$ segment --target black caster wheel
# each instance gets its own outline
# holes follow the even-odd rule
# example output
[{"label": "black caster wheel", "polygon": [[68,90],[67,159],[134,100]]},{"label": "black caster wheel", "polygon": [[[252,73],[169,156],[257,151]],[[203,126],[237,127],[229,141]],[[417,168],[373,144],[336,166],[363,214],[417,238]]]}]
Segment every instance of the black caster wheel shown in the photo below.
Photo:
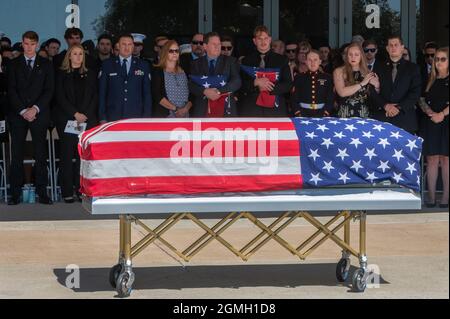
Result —
[{"label": "black caster wheel", "polygon": [[349,276],[350,265],[351,265],[350,259],[346,258],[345,259],[341,259],[338,263],[336,267],[336,274],[337,280],[340,282],[346,282]]},{"label": "black caster wheel", "polygon": [[116,289],[116,286],[117,280],[119,276],[122,271],[122,266],[121,264],[117,264],[111,268],[109,276],[109,282],[111,286],[115,289]]},{"label": "black caster wheel", "polygon": [[352,283],[353,291],[362,293],[363,292],[364,292],[367,286],[367,282],[366,273],[364,269],[359,269],[354,272]]},{"label": "black caster wheel", "polygon": [[116,286],[116,290],[120,298],[125,298],[130,296],[132,289],[132,285],[134,281],[134,273],[122,272],[117,279]]}]

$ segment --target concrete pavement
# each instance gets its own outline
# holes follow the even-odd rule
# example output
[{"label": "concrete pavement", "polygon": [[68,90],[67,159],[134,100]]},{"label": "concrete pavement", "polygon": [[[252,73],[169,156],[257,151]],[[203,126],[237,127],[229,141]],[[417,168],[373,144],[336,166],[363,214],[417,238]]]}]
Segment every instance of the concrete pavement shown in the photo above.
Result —
[{"label": "concrete pavement", "polygon": [[[327,242],[311,255],[307,261],[300,261],[275,242],[271,242],[254,256],[248,263],[242,262],[217,242],[212,243],[189,264],[185,264],[160,244],[152,245],[134,260],[136,280],[131,298],[288,298],[449,298],[449,212],[429,212],[423,213],[369,214],[368,219],[367,250],[370,264],[374,264],[380,269],[381,279],[379,288],[368,289],[364,294],[351,293],[349,283],[338,284],[335,277],[335,266],[340,257],[340,250],[333,242]],[[32,220],[0,222],[0,298],[113,298],[116,294],[108,283],[109,268],[116,263],[118,251],[118,223],[116,219],[96,220],[81,214],[89,220],[52,220],[42,221]],[[185,221],[163,236],[177,247],[186,248],[186,242],[203,233],[192,222]],[[242,220],[224,233],[223,237],[239,247],[258,231],[250,222]],[[295,245],[316,230],[303,220],[297,220],[280,235]],[[67,276],[66,265],[74,264],[80,267],[80,288],[69,289],[65,285]],[[55,216],[63,216],[65,205],[57,205],[46,209]],[[352,226],[352,246],[358,247],[358,223]],[[143,235],[133,226],[133,240],[139,240]],[[0,205],[0,220],[12,212],[3,210],[6,206]],[[149,227],[156,226],[161,220],[148,220]],[[80,207],[75,205],[70,208],[83,214]],[[358,264],[357,259],[352,258],[353,271]],[[266,225],[274,219],[267,217],[262,220]],[[206,224],[213,225],[217,220],[207,219]],[[328,217],[319,217],[322,222],[328,221]]]}]

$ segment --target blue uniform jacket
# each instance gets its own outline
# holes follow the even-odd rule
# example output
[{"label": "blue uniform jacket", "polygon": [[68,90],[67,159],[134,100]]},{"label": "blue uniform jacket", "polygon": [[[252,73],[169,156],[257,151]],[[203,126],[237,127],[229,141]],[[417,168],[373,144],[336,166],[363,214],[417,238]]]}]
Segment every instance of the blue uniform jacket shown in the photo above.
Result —
[{"label": "blue uniform jacket", "polygon": [[133,57],[128,75],[123,72],[120,63],[119,57],[113,57],[103,62],[99,78],[99,117],[100,121],[114,121],[122,119],[137,118],[147,118],[151,117],[152,106],[150,69],[148,63],[137,58]]}]

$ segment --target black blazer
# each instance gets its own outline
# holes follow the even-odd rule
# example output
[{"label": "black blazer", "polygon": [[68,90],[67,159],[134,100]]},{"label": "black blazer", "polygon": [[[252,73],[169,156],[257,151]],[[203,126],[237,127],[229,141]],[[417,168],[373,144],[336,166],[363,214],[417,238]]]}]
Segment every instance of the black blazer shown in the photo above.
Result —
[{"label": "black blazer", "polygon": [[180,65],[181,67],[185,72],[188,76],[191,72],[191,66],[193,61],[194,61],[191,53],[185,53],[180,56]]},{"label": "black blazer", "polygon": [[[373,96],[374,104],[373,117],[378,120],[391,123],[409,132],[413,133],[417,130],[418,126],[415,106],[421,95],[421,76],[419,66],[411,62],[401,59],[398,67],[398,71],[395,83],[392,80],[392,69],[391,62],[386,62],[380,70],[379,76],[381,88],[380,93]],[[387,118],[385,114],[384,106],[390,103],[398,104],[400,108],[400,112],[395,118]]]},{"label": "black blazer", "polygon": [[34,65],[31,75],[27,78],[27,68],[25,58],[23,55],[13,60],[8,70],[8,93],[10,102],[8,108],[8,117],[11,121],[24,119],[20,115],[21,111],[34,105],[38,106],[40,111],[37,117],[50,122],[50,102],[52,98],[54,90],[54,77],[53,66],[49,60],[37,56]]},{"label": "black blazer", "polygon": [[[215,75],[228,75],[228,85],[218,89],[221,93],[232,92],[230,101],[231,105],[231,116],[237,116],[237,110],[236,101],[234,97],[235,93],[241,88],[242,82],[240,77],[239,64],[235,58],[226,56],[219,56],[216,63]],[[203,91],[206,89],[190,81],[189,84],[190,93],[194,96],[194,104],[192,113],[193,117],[203,117],[207,116],[208,102],[204,97]],[[194,61],[191,66],[191,75],[201,76],[209,74],[209,67],[207,57],[205,56]]]},{"label": "black blazer", "polygon": [[83,102],[76,105],[74,82],[74,76],[73,72],[68,73],[60,69],[56,75],[56,105],[54,110],[56,123],[59,125],[65,125],[70,120],[74,120],[74,114],[78,112],[88,116],[87,125],[88,129],[98,125],[98,92],[97,77],[95,71],[89,70],[83,78],[85,82],[84,97],[80,100]]},{"label": "black blazer", "polygon": [[[164,70],[161,68],[154,68],[152,74],[152,79],[151,83],[152,87],[152,96],[154,100],[153,107],[154,105],[153,112],[153,117],[158,118],[164,118],[168,117],[170,113],[169,110],[160,104],[160,101],[164,98],[168,99],[166,90],[165,85],[165,79]],[[192,102],[192,95],[190,95],[188,100]]]},{"label": "black blazer", "polygon": [[[242,71],[242,78],[243,82],[242,89],[242,96],[243,100],[241,106],[241,112],[243,116],[257,117],[262,116],[287,116],[288,114],[285,95],[290,93],[293,83],[287,57],[278,54],[270,50],[266,55],[265,60],[266,68],[280,68],[280,75],[278,83],[275,86],[272,94],[278,96],[279,100],[279,108],[269,109],[255,105],[260,92],[258,88],[254,86],[254,79]],[[244,58],[241,65],[253,67],[259,67],[261,59],[260,54],[258,51]]]}]

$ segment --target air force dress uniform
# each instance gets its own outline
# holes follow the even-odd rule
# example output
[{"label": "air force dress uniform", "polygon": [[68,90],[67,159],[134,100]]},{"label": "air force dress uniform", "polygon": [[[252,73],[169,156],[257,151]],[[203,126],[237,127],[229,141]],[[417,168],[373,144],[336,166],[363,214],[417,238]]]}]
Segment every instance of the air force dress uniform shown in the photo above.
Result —
[{"label": "air force dress uniform", "polygon": [[152,106],[151,87],[151,77],[148,63],[138,58],[132,57],[125,58],[121,57],[113,57],[103,62],[102,68],[99,76],[100,80],[99,87],[100,94],[99,99],[99,117],[100,121],[113,121],[132,118],[147,118],[151,117]]}]

